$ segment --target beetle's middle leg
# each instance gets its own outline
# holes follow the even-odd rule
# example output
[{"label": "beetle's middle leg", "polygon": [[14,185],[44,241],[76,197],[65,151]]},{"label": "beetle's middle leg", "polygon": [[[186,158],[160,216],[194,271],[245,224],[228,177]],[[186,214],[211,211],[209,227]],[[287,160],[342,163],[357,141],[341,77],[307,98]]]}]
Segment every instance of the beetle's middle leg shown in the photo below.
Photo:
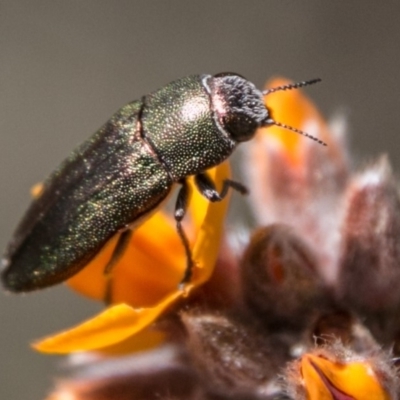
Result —
[{"label": "beetle's middle leg", "polygon": [[104,273],[106,280],[106,287],[105,296],[104,300],[106,304],[111,304],[112,300],[112,271],[116,265],[120,260],[125,252],[126,249],[132,237],[133,231],[130,229],[126,229],[128,230],[123,231],[120,235],[110,258],[104,269]]}]

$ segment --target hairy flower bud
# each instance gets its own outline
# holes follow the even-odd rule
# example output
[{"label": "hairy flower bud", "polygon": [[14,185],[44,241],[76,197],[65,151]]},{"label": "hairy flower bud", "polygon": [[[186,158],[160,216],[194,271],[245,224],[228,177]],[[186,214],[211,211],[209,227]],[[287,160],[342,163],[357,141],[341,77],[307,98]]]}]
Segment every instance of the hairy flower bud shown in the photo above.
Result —
[{"label": "hairy flower bud", "polygon": [[233,318],[222,314],[198,312],[183,313],[182,319],[188,334],[188,347],[192,360],[209,392],[224,394],[229,397],[233,394],[238,394],[251,396],[260,395],[266,396],[273,393],[274,387],[275,371],[284,366],[284,362],[290,359],[288,346],[282,337],[271,338],[258,332],[255,327],[239,318]]},{"label": "hairy flower bud", "polygon": [[[393,176],[386,157],[382,157],[379,161],[354,178],[346,193],[346,213],[342,228],[342,250],[339,279],[336,287],[339,297],[347,306],[356,310],[364,318],[375,334],[379,337],[386,335],[385,330],[389,329],[387,316],[393,313],[397,314],[400,304],[400,201],[398,185]],[[381,323],[383,318],[387,319],[385,323]]]},{"label": "hairy flower bud", "polygon": [[329,294],[324,287],[321,280],[316,271],[316,263],[314,255],[305,243],[287,226],[279,224],[274,224],[256,231],[253,235],[249,245],[244,254],[241,265],[243,292],[245,302],[251,312],[256,313],[266,326],[272,329],[301,329],[316,315],[326,308],[330,302]]}]

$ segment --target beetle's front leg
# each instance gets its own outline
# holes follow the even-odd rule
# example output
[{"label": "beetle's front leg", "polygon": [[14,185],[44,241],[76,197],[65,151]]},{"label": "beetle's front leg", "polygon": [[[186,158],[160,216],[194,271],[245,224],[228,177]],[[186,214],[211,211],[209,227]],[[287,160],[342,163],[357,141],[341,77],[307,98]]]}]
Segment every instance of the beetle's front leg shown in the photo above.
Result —
[{"label": "beetle's front leg", "polygon": [[243,194],[247,194],[249,192],[245,186],[238,182],[227,179],[224,180],[222,189],[220,193],[217,190],[214,183],[206,173],[201,173],[195,176],[195,183],[200,193],[211,202],[221,201],[227,194],[230,187],[231,188]]},{"label": "beetle's front leg", "polygon": [[187,260],[187,263],[183,278],[182,279],[179,286],[181,288],[190,281],[192,275],[193,261],[189,241],[184,230],[182,226],[182,221],[186,213],[189,198],[191,189],[186,180],[182,179],[182,180],[178,182],[182,185],[177,197],[174,216],[175,218],[177,231],[180,238],[183,244]]},{"label": "beetle's front leg", "polygon": [[[192,276],[193,262],[189,241],[184,231],[181,223],[186,213],[188,201],[190,194],[190,187],[185,179],[178,182],[182,185],[182,186],[178,194],[175,209],[175,217],[177,230],[184,247],[187,259],[187,264],[184,275],[179,285],[182,286],[189,282]],[[223,188],[219,194],[213,182],[206,173],[202,173],[195,176],[195,183],[198,189],[203,196],[212,202],[220,201],[227,195],[229,188],[234,189],[243,194],[247,194],[248,192],[247,188],[240,183],[227,179],[223,181]]]}]

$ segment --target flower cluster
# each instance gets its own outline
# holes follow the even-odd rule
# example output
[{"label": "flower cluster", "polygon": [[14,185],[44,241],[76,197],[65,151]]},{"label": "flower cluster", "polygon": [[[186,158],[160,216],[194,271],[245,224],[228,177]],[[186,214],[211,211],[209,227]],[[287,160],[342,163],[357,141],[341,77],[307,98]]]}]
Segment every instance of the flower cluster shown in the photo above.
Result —
[{"label": "flower cluster", "polygon": [[[115,269],[111,283],[112,303],[101,314],[77,327],[35,343],[37,350],[53,353],[80,353],[71,355],[70,377],[60,380],[49,400],[126,400],[130,399],[257,400],[287,399],[296,400],[394,400],[400,396],[395,358],[400,350],[400,196],[388,160],[384,156],[355,173],[347,152],[342,120],[327,126],[313,104],[298,90],[269,94],[267,103],[274,119],[303,130],[327,142],[326,147],[276,126],[262,129],[244,151],[243,170],[247,177],[250,209],[258,226],[249,236],[246,245],[232,245],[235,232],[223,227],[227,202],[208,204],[194,189],[190,205],[190,238],[195,266],[193,280],[183,289],[178,287],[185,264],[185,254],[172,222],[160,211],[136,231],[130,247]],[[102,271],[115,244],[116,237],[85,269],[67,283],[88,297],[103,300],[108,288]],[[229,166],[224,164],[209,172],[218,186],[229,176]],[[274,87],[288,82],[276,79],[269,86]]]}]

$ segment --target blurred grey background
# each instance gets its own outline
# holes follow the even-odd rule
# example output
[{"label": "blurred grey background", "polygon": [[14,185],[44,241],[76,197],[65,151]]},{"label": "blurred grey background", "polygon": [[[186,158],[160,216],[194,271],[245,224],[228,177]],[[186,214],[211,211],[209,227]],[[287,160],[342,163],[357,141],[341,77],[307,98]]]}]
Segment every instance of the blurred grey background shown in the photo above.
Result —
[{"label": "blurred grey background", "polygon": [[[325,0],[226,0],[189,1],[185,0],[56,1],[0,0],[0,103],[1,217],[0,248],[4,248],[14,228],[30,200],[29,191],[33,184],[40,181],[80,142],[93,132],[122,105],[162,86],[175,78],[194,73],[238,72],[260,86],[272,75],[282,75],[298,80],[321,77],[324,83],[307,90],[327,117],[339,109],[347,111],[351,135],[351,147],[359,159],[369,159],[382,152],[388,152],[397,171],[400,167],[398,153],[400,126],[399,96],[400,88],[400,2],[392,1],[379,2],[369,1],[336,2]],[[37,354],[28,347],[31,340],[75,324],[99,310],[101,306],[74,295],[61,285],[41,292],[20,296],[0,294],[0,399],[34,400],[43,398],[49,389],[58,359]]]}]

